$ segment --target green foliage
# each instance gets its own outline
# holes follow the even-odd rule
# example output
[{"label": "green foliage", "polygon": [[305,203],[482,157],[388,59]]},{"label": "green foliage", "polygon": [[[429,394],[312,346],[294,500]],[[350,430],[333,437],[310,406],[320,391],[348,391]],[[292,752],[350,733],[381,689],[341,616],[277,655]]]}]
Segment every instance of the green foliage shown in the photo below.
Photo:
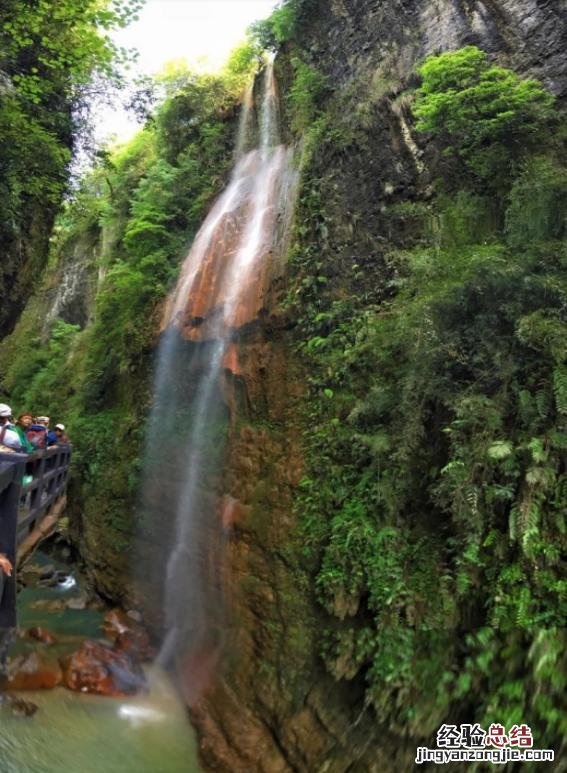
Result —
[{"label": "green foliage", "polygon": [[30,410],[38,414],[48,411],[50,415],[57,416],[63,421],[62,414],[68,392],[68,371],[70,358],[79,328],[58,319],[52,329],[48,342],[43,341],[40,337],[23,337],[17,355],[5,368],[4,387],[10,391],[15,410],[19,413],[23,410]]},{"label": "green foliage", "polygon": [[267,19],[256,22],[251,25],[249,32],[261,48],[276,51],[284,44],[298,41],[301,35],[301,28],[308,17],[310,11],[316,0],[282,0]]},{"label": "green foliage", "polygon": [[119,80],[118,68],[128,55],[114,45],[109,36],[111,29],[127,24],[139,6],[138,0],[118,3],[107,0],[40,0],[31,3],[24,0],[5,0],[0,6],[0,248],[2,252],[2,301],[0,313],[0,329],[5,330],[20,310],[30,276],[36,276],[46,263],[49,232],[67,185],[71,155],[80,132],[86,130],[83,122],[87,109],[87,93],[95,80],[99,94]]},{"label": "green foliage", "polygon": [[288,0],[275,9],[269,18],[264,20],[258,21],[251,25],[250,30],[251,35],[257,40],[261,48],[276,50],[283,43],[291,39],[294,35],[296,27],[296,13],[295,9],[296,3],[292,0]]},{"label": "green foliage", "polygon": [[297,57],[293,57],[291,61],[294,72],[294,79],[288,97],[291,106],[292,122],[292,128],[298,132],[308,129],[314,122],[318,115],[321,102],[328,90],[326,77],[315,68],[305,63]]},{"label": "green foliage", "polygon": [[223,74],[228,90],[238,95],[241,93],[251,80],[258,70],[262,62],[262,49],[256,41],[249,37],[246,41],[232,51],[223,70]]},{"label": "green foliage", "polygon": [[520,173],[513,184],[510,194],[506,220],[506,229],[511,246],[520,247],[533,242],[565,238],[567,226],[567,170],[553,159],[548,157],[538,156],[526,161]]},{"label": "green foliage", "polygon": [[495,228],[498,224],[497,216],[492,199],[469,191],[460,190],[451,196],[440,196],[437,201],[438,219],[438,231],[435,235],[441,247],[454,248],[478,241],[492,240]]},{"label": "green foliage", "polygon": [[417,129],[439,137],[448,154],[459,159],[470,175],[485,184],[489,184],[497,188],[507,184],[512,167],[529,151],[544,145],[553,115],[554,98],[538,81],[522,79],[511,70],[492,65],[484,52],[472,45],[459,50],[429,57],[419,70],[422,80],[414,107],[414,112],[418,119]]},{"label": "green foliage", "polygon": [[0,17],[0,46],[17,90],[26,101],[42,105],[55,96],[60,89],[75,89],[88,83],[94,75],[113,76],[119,52],[107,33],[114,28],[126,25],[141,7],[139,0],[131,0],[125,3],[97,2],[90,0],[60,0],[55,7],[49,0],[44,0],[31,4],[22,0],[5,0]]},{"label": "green foliage", "polygon": [[[25,406],[56,416],[67,425],[75,447],[73,471],[75,512],[73,523],[85,554],[94,565],[103,566],[108,592],[116,592],[119,582],[114,573],[124,562],[124,551],[131,542],[133,509],[138,492],[139,461],[146,415],[149,408],[153,358],[165,296],[175,279],[180,263],[211,202],[224,183],[231,163],[240,89],[234,85],[252,63],[248,52],[241,52],[223,75],[197,75],[177,66],[161,78],[166,95],[153,120],[124,147],[99,153],[96,167],[82,182],[74,198],[65,205],[55,228],[49,269],[13,336],[2,343],[3,356],[10,363],[1,386],[16,408]],[[46,309],[61,276],[76,259],[85,260],[85,249],[93,253],[92,271],[96,277],[96,290],[89,323],[83,330],[59,320],[46,324]]]},{"label": "green foliage", "polygon": [[[296,505],[301,514],[305,556],[313,570],[318,596],[331,621],[322,654],[329,671],[338,679],[365,679],[367,698],[380,720],[396,731],[426,736],[466,701],[476,720],[486,723],[497,717],[529,717],[540,737],[556,743],[564,728],[556,685],[548,702],[535,697],[550,684],[531,659],[544,632],[550,652],[558,652],[558,629],[567,611],[567,586],[562,575],[561,554],[567,545],[564,518],[567,490],[563,460],[567,393],[564,307],[567,300],[565,253],[561,243],[532,241],[523,250],[499,243],[486,225],[487,245],[470,244],[479,231],[455,223],[445,249],[419,249],[401,256],[402,273],[394,300],[373,309],[357,298],[333,299],[316,279],[322,269],[317,251],[306,249],[295,261],[301,335],[297,344],[309,373],[305,423],[306,473]],[[476,214],[478,198],[463,193],[459,211]],[[551,179],[563,179],[557,165]]]}]

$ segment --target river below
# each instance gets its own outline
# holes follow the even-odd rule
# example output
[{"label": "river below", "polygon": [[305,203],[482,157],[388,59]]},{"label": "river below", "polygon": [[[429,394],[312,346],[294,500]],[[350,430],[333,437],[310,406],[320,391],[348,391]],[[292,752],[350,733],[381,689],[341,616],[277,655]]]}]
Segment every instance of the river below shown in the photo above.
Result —
[{"label": "river below", "polygon": [[[37,705],[39,710],[31,717],[14,716],[7,710],[0,711],[0,773],[197,773],[199,769],[194,736],[185,708],[167,674],[155,665],[145,668],[149,690],[133,697],[113,698],[78,693],[59,687],[49,690],[19,692],[18,696]],[[54,602],[82,597],[80,583],[67,587],[43,588],[25,587],[18,596],[20,630],[38,626],[49,629],[59,640],[54,645],[34,644],[35,649],[54,658],[74,648],[86,639],[102,639],[103,612],[95,608],[71,609]],[[18,640],[11,649],[12,658],[30,645]],[[47,557],[40,555],[34,560],[45,563]]]}]

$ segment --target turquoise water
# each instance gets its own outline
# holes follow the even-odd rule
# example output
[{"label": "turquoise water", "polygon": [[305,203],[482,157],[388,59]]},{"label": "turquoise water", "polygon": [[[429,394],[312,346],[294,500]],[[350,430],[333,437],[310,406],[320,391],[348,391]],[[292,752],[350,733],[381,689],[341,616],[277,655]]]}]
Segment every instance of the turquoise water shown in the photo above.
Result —
[{"label": "turquoise water", "polygon": [[[40,706],[33,717],[14,717],[7,711],[0,712],[0,773],[199,773],[194,736],[185,708],[167,674],[154,665],[146,669],[150,691],[138,696],[118,699],[75,693],[62,688],[33,692],[20,692],[19,696]],[[42,625],[60,637],[60,643],[51,646],[38,644],[33,647],[45,655],[54,657],[76,648],[81,639],[102,637],[101,625],[103,613],[93,609],[48,611],[43,602],[80,595],[79,587],[72,590],[25,588],[18,597],[20,628]],[[12,655],[30,646],[20,641],[14,645]]]}]

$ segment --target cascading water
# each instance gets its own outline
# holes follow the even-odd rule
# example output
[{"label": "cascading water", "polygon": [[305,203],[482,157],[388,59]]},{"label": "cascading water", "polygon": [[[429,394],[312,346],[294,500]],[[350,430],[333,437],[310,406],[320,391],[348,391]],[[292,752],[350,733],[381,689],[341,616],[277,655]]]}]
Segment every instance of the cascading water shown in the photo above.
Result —
[{"label": "cascading water", "polygon": [[221,649],[224,635],[222,556],[225,539],[218,506],[224,445],[230,417],[223,387],[224,374],[247,325],[257,320],[263,309],[276,258],[283,251],[296,175],[292,168],[292,150],[280,144],[277,91],[272,66],[264,71],[260,108],[256,110],[259,135],[256,148],[246,151],[254,120],[253,88],[246,94],[239,128],[235,167],[228,187],[219,198],[195,238],[165,312],[162,338],[159,349],[153,406],[149,424],[142,511],[142,554],[147,557],[140,578],[147,591],[150,608],[162,605],[165,635],[159,658],[163,665],[176,665],[184,676],[186,696],[193,701]]}]

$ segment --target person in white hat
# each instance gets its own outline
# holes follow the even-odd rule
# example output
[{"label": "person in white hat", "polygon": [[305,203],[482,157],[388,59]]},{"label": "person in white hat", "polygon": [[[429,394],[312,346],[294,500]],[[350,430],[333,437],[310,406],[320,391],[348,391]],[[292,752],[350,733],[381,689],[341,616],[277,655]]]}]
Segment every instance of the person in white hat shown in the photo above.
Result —
[{"label": "person in white hat", "polygon": [[0,452],[22,452],[22,446],[20,438],[11,421],[12,412],[9,405],[0,403]]},{"label": "person in white hat", "polygon": [[58,423],[55,426],[56,443],[61,444],[65,444],[69,443],[69,439],[65,433],[65,427],[62,423]]}]

